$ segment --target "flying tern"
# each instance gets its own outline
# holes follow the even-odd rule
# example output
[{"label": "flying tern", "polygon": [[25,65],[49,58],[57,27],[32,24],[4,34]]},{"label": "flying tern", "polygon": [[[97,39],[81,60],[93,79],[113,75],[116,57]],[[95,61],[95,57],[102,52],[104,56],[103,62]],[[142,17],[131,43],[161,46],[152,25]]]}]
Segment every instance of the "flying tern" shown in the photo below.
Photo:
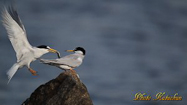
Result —
[{"label": "flying tern", "polygon": [[49,52],[56,53],[59,55],[58,51],[53,49],[46,45],[42,45],[35,47],[31,46],[27,38],[26,31],[17,12],[13,6],[12,5],[7,8],[4,8],[3,12],[2,10],[2,16],[3,20],[2,21],[5,28],[8,34],[8,37],[16,53],[17,61],[9,70],[7,73],[8,77],[8,84],[18,69],[22,68],[22,67],[26,66],[33,75],[37,75],[36,71],[34,70],[30,67],[30,63],[41,57],[43,55]]}]

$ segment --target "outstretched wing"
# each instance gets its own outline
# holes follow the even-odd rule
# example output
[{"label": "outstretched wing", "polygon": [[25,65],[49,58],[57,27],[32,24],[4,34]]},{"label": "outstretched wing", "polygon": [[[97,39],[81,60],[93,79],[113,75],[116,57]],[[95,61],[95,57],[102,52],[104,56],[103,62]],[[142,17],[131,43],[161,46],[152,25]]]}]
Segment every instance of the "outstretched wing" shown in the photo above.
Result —
[{"label": "outstretched wing", "polygon": [[23,24],[22,23],[17,12],[13,7],[14,6],[10,6],[8,9],[6,8],[5,7],[2,13],[3,20],[2,21],[5,28],[7,30],[8,36],[16,53],[17,59],[19,61],[24,53],[29,51],[33,48],[32,47],[28,41],[26,34],[26,31]]}]

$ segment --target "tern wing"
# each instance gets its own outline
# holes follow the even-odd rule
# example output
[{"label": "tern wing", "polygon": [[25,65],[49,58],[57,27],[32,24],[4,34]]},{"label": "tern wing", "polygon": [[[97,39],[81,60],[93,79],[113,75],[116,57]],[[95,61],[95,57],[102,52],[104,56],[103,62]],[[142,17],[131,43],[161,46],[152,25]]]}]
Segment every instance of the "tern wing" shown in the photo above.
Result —
[{"label": "tern wing", "polygon": [[66,56],[59,59],[49,60],[42,59],[40,60],[42,63],[56,65],[66,65],[71,67],[75,67],[79,66],[82,62],[83,61],[78,60],[78,56],[77,56],[73,54]]},{"label": "tern wing", "polygon": [[8,36],[16,53],[17,59],[19,61],[24,53],[29,51],[33,48],[32,47],[28,41],[26,34],[26,31],[23,24],[22,23],[16,10],[11,6],[10,6],[7,11],[7,8],[4,8],[4,11],[2,13],[3,20],[2,21],[5,28],[7,30]]}]

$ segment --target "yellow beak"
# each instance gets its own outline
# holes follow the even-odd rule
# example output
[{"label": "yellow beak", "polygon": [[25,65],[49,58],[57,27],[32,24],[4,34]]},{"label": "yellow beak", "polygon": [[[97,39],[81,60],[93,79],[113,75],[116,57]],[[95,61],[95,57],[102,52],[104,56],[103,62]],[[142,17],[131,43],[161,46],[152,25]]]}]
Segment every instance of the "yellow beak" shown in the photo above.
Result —
[{"label": "yellow beak", "polygon": [[66,52],[74,52],[74,50],[66,50]]},{"label": "yellow beak", "polygon": [[55,53],[59,52],[56,50],[51,48],[52,49],[47,50],[50,52]]}]

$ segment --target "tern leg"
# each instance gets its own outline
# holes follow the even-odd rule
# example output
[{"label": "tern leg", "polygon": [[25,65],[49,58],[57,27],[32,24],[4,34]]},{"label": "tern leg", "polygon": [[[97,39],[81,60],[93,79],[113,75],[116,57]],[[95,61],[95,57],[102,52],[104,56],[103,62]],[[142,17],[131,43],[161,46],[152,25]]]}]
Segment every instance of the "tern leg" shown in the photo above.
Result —
[{"label": "tern leg", "polygon": [[72,73],[76,75],[77,74],[76,71],[71,68],[72,69],[69,69]]},{"label": "tern leg", "polygon": [[69,70],[72,75],[71,75],[73,80],[75,81],[79,80],[77,79],[77,75],[76,71],[71,68],[70,70],[69,68]]},{"label": "tern leg", "polygon": [[32,74],[32,75],[36,76],[37,74],[38,73],[34,70],[30,68],[28,68],[29,70]]}]

